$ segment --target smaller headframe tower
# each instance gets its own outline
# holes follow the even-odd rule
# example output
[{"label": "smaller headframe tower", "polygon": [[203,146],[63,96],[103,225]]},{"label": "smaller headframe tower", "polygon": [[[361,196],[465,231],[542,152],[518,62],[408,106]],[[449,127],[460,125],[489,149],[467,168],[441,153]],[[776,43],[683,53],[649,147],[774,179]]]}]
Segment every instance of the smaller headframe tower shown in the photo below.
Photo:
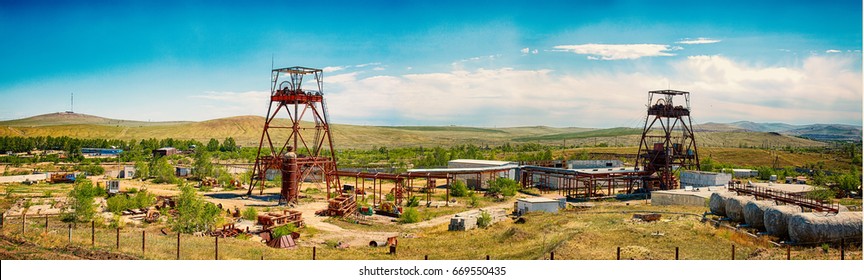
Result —
[{"label": "smaller headframe tower", "polygon": [[[298,199],[301,182],[311,180],[321,180],[327,184],[328,200],[331,196],[331,187],[339,186],[338,177],[334,176],[337,169],[337,160],[332,140],[326,104],[323,95],[323,70],[296,66],[285,68],[273,69],[271,79],[271,94],[270,103],[260,142],[257,156],[247,196],[251,194],[256,185],[262,187],[268,176],[268,171],[281,173],[281,201],[292,203]],[[303,84],[305,78],[314,79]],[[310,83],[313,89],[306,88]]]},{"label": "smaller headframe tower", "polygon": [[[675,175],[676,171],[680,169],[692,170],[699,169],[699,160],[696,142],[692,127],[690,103],[690,92],[670,90],[649,91],[649,100],[647,114],[641,138],[636,165],[641,168],[648,174],[644,181],[647,189],[652,190],[660,189],[662,190],[678,188],[678,179]],[[683,97],[685,102],[684,106],[673,103],[675,97]]]}]

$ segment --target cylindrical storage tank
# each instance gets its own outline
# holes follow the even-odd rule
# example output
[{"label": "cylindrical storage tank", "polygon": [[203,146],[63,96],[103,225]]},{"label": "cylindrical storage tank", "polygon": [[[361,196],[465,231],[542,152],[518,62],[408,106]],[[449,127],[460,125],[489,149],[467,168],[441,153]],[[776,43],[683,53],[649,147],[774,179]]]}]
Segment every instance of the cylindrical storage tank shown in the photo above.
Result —
[{"label": "cylindrical storage tank", "polygon": [[788,239],[788,219],[793,215],[797,213],[801,213],[801,209],[799,206],[791,205],[775,205],[767,207],[764,211],[763,221],[767,234],[778,237],[782,239]]},{"label": "cylindrical storage tank", "polygon": [[728,218],[733,221],[740,223],[745,222],[744,217],[743,209],[745,204],[752,199],[752,197],[746,196],[731,196],[725,200],[725,211]]},{"label": "cylindrical storage tank", "polygon": [[814,244],[824,242],[838,242],[842,239],[858,240],[862,239],[862,212],[842,212],[837,214],[817,213],[802,213],[796,214],[790,217],[788,223],[788,228],[790,240],[795,243],[806,244]]},{"label": "cylindrical storage tank", "polygon": [[726,216],[725,206],[725,202],[731,195],[728,193],[712,193],[709,199],[709,209],[713,215]]},{"label": "cylindrical storage tank", "polygon": [[774,202],[765,200],[751,200],[745,204],[744,209],[743,208],[745,222],[749,227],[759,229],[765,229],[764,221],[764,211],[770,206],[775,204]]}]

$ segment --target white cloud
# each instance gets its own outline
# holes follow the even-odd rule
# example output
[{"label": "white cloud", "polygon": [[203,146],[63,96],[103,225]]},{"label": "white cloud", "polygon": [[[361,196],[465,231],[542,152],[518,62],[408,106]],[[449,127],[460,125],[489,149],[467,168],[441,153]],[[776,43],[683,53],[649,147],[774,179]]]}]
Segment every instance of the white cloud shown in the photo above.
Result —
[{"label": "white cloud", "polygon": [[189,98],[201,100],[194,103],[202,112],[218,112],[218,115],[225,116],[256,115],[264,115],[268,105],[270,93],[263,91],[246,91],[242,92],[224,91],[207,91],[202,94],[189,96]]},{"label": "white cloud", "polygon": [[379,62],[373,62],[371,63],[360,64],[353,66],[357,68],[362,68],[370,66],[377,66],[382,64]]},{"label": "white cloud", "polygon": [[841,51],[840,50],[830,49],[825,51],[827,53],[841,53]]},{"label": "white cloud", "polygon": [[668,45],[650,44],[583,44],[581,45],[561,45],[553,47],[557,50],[589,55],[589,60],[593,56],[602,60],[638,59],[643,57],[662,56],[675,56],[667,51],[676,50]]},{"label": "white cloud", "polygon": [[530,48],[524,48],[520,50],[522,52],[520,53],[527,54],[530,52]]},{"label": "white cloud", "polygon": [[650,71],[618,72],[596,72],[565,74],[543,69],[533,70],[507,68],[489,69],[457,69],[447,72],[417,74],[361,76],[368,73],[345,74],[336,81],[328,78],[328,104],[333,122],[397,125],[427,124],[434,125],[458,124],[480,126],[504,126],[537,125],[594,127],[639,126],[644,118],[645,99],[649,90],[670,88],[692,92],[693,122],[747,120],[767,122],[810,123],[835,123],[861,119],[862,90],[860,70],[855,68],[854,59],[815,56],[805,59],[802,66],[790,67],[751,65],[722,56],[693,56],[669,64],[671,72],[663,75]]},{"label": "white cloud", "polygon": [[695,92],[691,99],[702,108],[714,108],[705,112],[702,119],[772,121],[796,123],[832,123],[862,119],[862,80],[860,70],[854,70],[854,59],[812,56],[805,59],[800,67],[789,67],[750,65],[721,56],[692,56],[685,60],[673,64],[680,85],[684,89]]},{"label": "white cloud", "polygon": [[700,38],[692,39],[688,38],[681,40],[675,43],[682,44],[689,44],[687,45],[694,44],[711,44],[721,42],[721,40],[707,38],[703,37],[698,37]]},{"label": "white cloud", "polygon": [[327,66],[329,67],[325,67],[322,69],[325,73],[330,72],[335,72],[340,71],[345,69],[345,67],[343,66]]}]

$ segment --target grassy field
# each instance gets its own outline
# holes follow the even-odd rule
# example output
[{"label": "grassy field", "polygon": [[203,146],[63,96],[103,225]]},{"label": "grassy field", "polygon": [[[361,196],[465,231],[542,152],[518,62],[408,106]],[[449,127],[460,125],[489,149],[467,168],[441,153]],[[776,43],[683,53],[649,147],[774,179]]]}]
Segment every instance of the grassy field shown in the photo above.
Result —
[{"label": "grassy field", "polygon": [[[648,223],[632,219],[632,212],[665,211],[698,214],[705,210],[700,207],[659,207],[648,205],[605,205],[583,212],[570,211],[558,214],[532,213],[524,216],[525,223],[517,224],[509,219],[495,224],[488,228],[462,232],[448,231],[446,224],[408,232],[413,238],[400,237],[396,255],[387,254],[387,248],[355,247],[339,249],[325,243],[291,249],[272,249],[261,243],[240,238],[219,239],[219,259],[255,260],[260,259],[311,259],[314,246],[317,259],[334,260],[378,259],[382,260],[415,259],[482,260],[488,255],[491,259],[530,260],[547,259],[554,250],[556,260],[614,260],[620,246],[622,259],[672,260],[677,246],[680,259],[701,260],[730,260],[732,244],[736,246],[735,259],[786,259],[786,249],[770,245],[767,241],[750,237],[724,228],[717,228],[699,221],[700,217],[692,215],[663,213],[661,221]],[[80,224],[71,229],[71,246],[93,251],[83,258],[101,259],[122,256],[145,259],[177,259],[177,233],[162,234],[158,227],[126,227],[119,230],[119,250],[117,246],[118,230],[96,225],[92,241],[90,224]],[[0,247],[0,255],[9,255],[16,250],[32,250],[32,246],[58,252],[53,255],[40,248],[39,254],[28,255],[28,259],[50,259],[69,258],[64,252],[70,251],[69,227],[52,217],[46,232],[43,218],[29,220],[22,235],[20,219],[7,220],[2,230],[5,239],[26,241],[33,246],[8,245]],[[211,260],[216,258],[215,238],[180,235],[180,259]],[[815,247],[796,247],[792,249],[791,259],[827,260],[839,258],[839,249],[835,246]],[[861,259],[860,247],[846,247],[845,259]],[[142,253],[142,234],[146,243]],[[351,230],[362,231],[367,229],[360,227]]]}]

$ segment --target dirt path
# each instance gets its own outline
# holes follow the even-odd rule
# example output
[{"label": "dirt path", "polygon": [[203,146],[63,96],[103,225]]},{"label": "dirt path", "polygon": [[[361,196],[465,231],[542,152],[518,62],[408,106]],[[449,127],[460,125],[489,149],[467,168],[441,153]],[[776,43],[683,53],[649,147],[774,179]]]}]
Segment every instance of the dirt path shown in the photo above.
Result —
[{"label": "dirt path", "polygon": [[[445,215],[443,216],[437,217],[430,220],[419,222],[417,223],[404,225],[403,228],[409,229],[413,229],[429,227],[445,224],[449,223],[453,215]],[[480,209],[495,210],[500,209],[504,209],[512,206],[514,204],[511,202],[506,202],[502,203],[489,206],[482,208],[478,208]]]}]

